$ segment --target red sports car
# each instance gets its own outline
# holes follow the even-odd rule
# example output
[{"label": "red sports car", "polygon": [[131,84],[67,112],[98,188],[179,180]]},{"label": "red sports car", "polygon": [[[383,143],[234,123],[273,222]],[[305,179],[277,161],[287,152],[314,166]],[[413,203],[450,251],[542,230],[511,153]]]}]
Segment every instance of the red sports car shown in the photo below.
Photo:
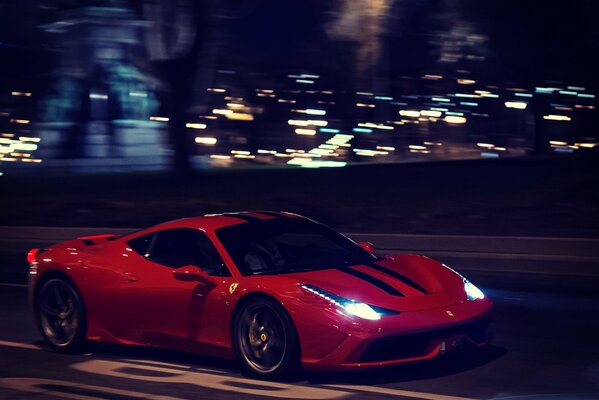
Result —
[{"label": "red sports car", "polygon": [[321,369],[331,370],[379,367],[433,358],[459,343],[481,346],[488,342],[486,331],[491,316],[492,302],[475,286],[455,271],[427,257],[403,254],[377,257],[370,243],[358,244],[321,224],[292,213],[259,211],[205,216],[172,221],[120,237],[113,235],[82,237],[29,253],[30,297],[41,332],[51,346],[60,351],[74,351],[87,340],[160,347],[239,359],[246,370],[259,377],[278,377],[299,366],[312,370]]}]

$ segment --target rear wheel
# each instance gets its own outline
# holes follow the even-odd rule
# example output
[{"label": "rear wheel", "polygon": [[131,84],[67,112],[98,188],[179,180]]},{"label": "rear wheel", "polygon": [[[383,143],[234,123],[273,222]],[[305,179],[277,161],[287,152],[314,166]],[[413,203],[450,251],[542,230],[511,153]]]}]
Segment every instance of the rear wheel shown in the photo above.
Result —
[{"label": "rear wheel", "polygon": [[245,370],[253,376],[272,379],[282,377],[290,373],[299,366],[299,342],[293,323],[284,308],[273,300],[265,299],[251,301],[243,306],[235,318],[234,331],[235,348]]},{"label": "rear wheel", "polygon": [[72,352],[78,350],[84,342],[85,338],[85,314],[82,302],[78,293],[71,283],[62,279],[51,279],[44,283],[39,292],[36,299],[36,307],[39,327],[44,338],[55,350],[63,352]]}]

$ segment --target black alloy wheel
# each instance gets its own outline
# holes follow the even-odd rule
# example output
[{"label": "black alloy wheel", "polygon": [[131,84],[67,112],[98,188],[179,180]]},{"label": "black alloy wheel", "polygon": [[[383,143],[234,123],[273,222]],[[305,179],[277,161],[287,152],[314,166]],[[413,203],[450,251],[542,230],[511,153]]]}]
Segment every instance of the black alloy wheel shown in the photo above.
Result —
[{"label": "black alloy wheel", "polygon": [[86,322],[84,309],[79,295],[73,285],[65,280],[59,279],[51,279],[44,283],[36,298],[36,309],[38,320],[38,325],[42,334],[51,347],[58,351],[65,352],[73,352],[80,348],[85,339]]},{"label": "black alloy wheel", "polygon": [[296,331],[292,321],[287,313],[279,303],[269,299],[261,299],[246,303],[236,315],[234,327],[234,339],[236,351],[245,370],[255,377],[272,379],[283,377],[287,375],[299,366],[299,343]]}]

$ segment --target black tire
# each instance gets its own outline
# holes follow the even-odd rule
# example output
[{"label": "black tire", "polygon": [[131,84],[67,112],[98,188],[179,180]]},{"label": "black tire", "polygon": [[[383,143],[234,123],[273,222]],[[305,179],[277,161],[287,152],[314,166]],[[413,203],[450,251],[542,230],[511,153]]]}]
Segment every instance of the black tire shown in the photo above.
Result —
[{"label": "black tire", "polygon": [[80,350],[85,342],[86,328],[86,317],[84,307],[76,288],[68,281],[63,279],[50,279],[42,285],[36,297],[36,321],[40,331],[46,342],[56,351],[70,353]]},{"label": "black tire", "polygon": [[293,322],[284,308],[276,301],[266,298],[262,298],[250,301],[241,308],[234,318],[233,339],[237,355],[245,371],[252,376],[262,379],[276,379],[283,378],[300,368],[300,349],[298,336]]}]

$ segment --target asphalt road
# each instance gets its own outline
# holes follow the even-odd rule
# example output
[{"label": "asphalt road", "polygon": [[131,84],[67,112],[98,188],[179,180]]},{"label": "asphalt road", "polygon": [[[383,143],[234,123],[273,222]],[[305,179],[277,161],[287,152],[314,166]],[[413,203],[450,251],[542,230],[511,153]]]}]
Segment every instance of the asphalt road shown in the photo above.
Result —
[{"label": "asphalt road", "polygon": [[[565,399],[576,400],[599,399],[599,292],[583,280],[561,280],[559,276],[546,277],[512,273],[499,275],[472,273],[469,278],[480,284],[496,305],[496,314],[492,327],[495,337],[493,344],[482,350],[471,352],[457,352],[426,363],[367,372],[353,373],[301,374],[286,382],[270,382],[258,381],[242,376],[237,363],[161,350],[109,345],[90,345],[85,354],[67,355],[54,353],[45,347],[34,327],[27,305],[25,288],[21,286],[24,274],[17,269],[0,269],[0,294],[0,399],[107,399],[111,400],[146,399],[252,399],[286,398],[293,399],[370,399],[387,398],[445,400],[482,399]],[[0,252],[0,267],[18,262],[18,256]]]}]

